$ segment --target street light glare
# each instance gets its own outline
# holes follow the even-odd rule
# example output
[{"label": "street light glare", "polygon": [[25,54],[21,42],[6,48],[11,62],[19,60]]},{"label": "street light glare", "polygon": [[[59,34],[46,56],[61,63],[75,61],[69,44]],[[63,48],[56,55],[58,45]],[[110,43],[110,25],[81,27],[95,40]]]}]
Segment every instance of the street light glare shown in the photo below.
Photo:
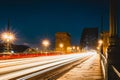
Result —
[{"label": "street light glare", "polygon": [[101,44],[104,42],[101,40],[100,39],[98,43]]},{"label": "street light glare", "polygon": [[50,45],[50,41],[48,40],[43,40],[42,44],[44,45],[42,46],[48,47]]},{"label": "street light glare", "polygon": [[59,44],[60,48],[63,48],[64,44],[63,46],[63,43],[61,43]]},{"label": "street light glare", "polygon": [[3,42],[13,42],[15,39],[15,35],[13,33],[9,32],[5,32],[1,34],[1,38]]}]

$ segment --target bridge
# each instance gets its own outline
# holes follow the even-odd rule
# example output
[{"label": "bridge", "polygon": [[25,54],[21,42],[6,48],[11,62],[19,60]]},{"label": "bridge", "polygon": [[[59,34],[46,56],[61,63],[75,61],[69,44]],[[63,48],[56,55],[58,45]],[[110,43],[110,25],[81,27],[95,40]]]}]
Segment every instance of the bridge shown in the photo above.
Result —
[{"label": "bridge", "polygon": [[[109,45],[106,52],[103,53],[102,48],[99,49],[99,51],[88,51],[80,53],[64,54],[63,53],[61,54],[56,53],[52,54],[51,53],[41,54],[24,54],[8,55],[4,55],[0,56],[0,80],[120,80],[120,63],[119,58],[120,54],[120,47],[118,35],[118,25],[117,6],[118,8],[117,2],[119,0],[110,0],[110,21],[109,40]],[[103,37],[100,38],[103,39]]]},{"label": "bridge", "polygon": [[100,55],[95,51],[89,51],[91,52],[78,53],[63,55],[40,56],[28,58],[21,58],[15,59],[1,60],[0,63],[0,80],[50,80],[48,79],[53,80],[57,79],[60,80],[76,80],[89,79],[93,80],[96,79],[103,80],[104,78],[101,65],[100,62]]},{"label": "bridge", "polygon": [[22,55],[24,54],[14,55],[9,55],[9,57],[5,55],[0,57],[0,80],[119,80],[120,78],[120,74],[116,67],[113,64],[111,68],[112,72],[109,72],[115,75],[112,75],[112,79],[109,79],[108,62],[106,57],[99,51],[92,50],[90,51],[83,52],[79,53],[65,54],[57,54],[59,53],[53,55],[53,53],[49,53],[45,54],[44,55],[39,53],[39,56],[36,52],[36,54],[31,53],[33,54]]}]

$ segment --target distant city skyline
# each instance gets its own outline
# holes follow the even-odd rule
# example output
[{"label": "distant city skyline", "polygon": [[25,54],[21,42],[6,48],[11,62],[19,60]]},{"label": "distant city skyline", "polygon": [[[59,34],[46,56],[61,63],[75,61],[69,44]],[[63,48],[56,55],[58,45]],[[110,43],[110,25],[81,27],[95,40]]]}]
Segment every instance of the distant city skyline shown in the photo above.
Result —
[{"label": "distant city skyline", "polygon": [[[52,1],[46,0],[16,0],[2,0],[4,1],[0,1],[0,11],[1,9],[0,18],[0,31],[2,31],[7,27],[8,23],[8,18],[10,18],[10,24],[11,26],[13,31],[15,32],[18,39],[17,38],[16,44],[23,44],[28,45],[34,47],[40,46],[41,44],[42,39],[47,38],[53,43],[54,41],[56,31],[57,32],[67,32],[71,34],[72,44],[75,45],[79,45],[81,33],[82,33],[83,28],[88,27],[99,27],[100,29],[101,23],[101,15],[103,15],[103,19],[104,23],[103,26],[104,30],[108,30],[109,26],[109,5],[108,0],[83,0],[85,1],[81,0],[50,0]],[[120,8],[119,11],[120,13]]]}]

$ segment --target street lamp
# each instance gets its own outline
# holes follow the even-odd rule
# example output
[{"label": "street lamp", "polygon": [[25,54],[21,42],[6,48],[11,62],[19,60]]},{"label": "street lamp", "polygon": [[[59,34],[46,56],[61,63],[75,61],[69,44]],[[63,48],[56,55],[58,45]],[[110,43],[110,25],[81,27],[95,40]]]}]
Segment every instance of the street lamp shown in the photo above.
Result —
[{"label": "street lamp", "polygon": [[64,45],[61,43],[59,44],[60,48],[63,48]]},{"label": "street lamp", "polygon": [[63,43],[62,43],[60,43],[59,46],[61,50],[62,53],[64,45]]},{"label": "street lamp", "polygon": [[76,47],[74,45],[72,48],[73,53],[74,52],[75,52]]},{"label": "street lamp", "polygon": [[5,44],[6,52],[10,52],[11,46],[11,42],[12,44],[15,40],[15,34],[11,32],[7,31],[9,32],[3,32],[1,35],[1,39]]},{"label": "street lamp", "polygon": [[104,41],[100,40],[98,42],[100,47],[103,43],[103,42]]},{"label": "street lamp", "polygon": [[97,48],[101,54],[102,52],[103,54],[103,40],[99,40],[98,42],[98,46]]},{"label": "street lamp", "polygon": [[42,44],[44,47],[46,51],[48,47],[49,47],[50,43],[51,42],[47,39],[46,39],[42,41]]},{"label": "street lamp", "polygon": [[9,32],[6,32],[2,33],[1,37],[3,41],[3,42],[12,43],[15,39],[15,35],[13,33]]},{"label": "street lamp", "polygon": [[80,52],[80,48],[81,47],[77,46],[77,52]]}]

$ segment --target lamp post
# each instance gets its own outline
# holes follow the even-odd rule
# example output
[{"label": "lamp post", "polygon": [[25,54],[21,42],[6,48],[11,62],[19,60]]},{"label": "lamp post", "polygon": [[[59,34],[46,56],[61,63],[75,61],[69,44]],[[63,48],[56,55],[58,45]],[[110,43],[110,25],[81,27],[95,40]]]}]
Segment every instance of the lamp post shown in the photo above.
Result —
[{"label": "lamp post", "polygon": [[42,44],[45,50],[46,53],[47,51],[48,46],[49,48],[50,43],[51,42],[47,39],[46,39],[42,41]]},{"label": "lamp post", "polygon": [[102,48],[103,42],[104,41],[100,40],[98,42],[98,46],[97,48],[101,54],[102,52],[103,48],[102,50],[103,46]]},{"label": "lamp post", "polygon": [[1,38],[2,40],[5,44],[5,52],[6,52],[10,53],[11,51],[10,52],[11,48],[11,44],[15,41],[15,36],[12,32],[6,31],[8,32],[4,32],[1,34]]},{"label": "lamp post", "polygon": [[63,52],[63,49],[64,45],[65,44],[61,43],[59,45],[61,52]]},{"label": "lamp post", "polygon": [[81,47],[77,46],[77,52],[80,52],[80,48]]}]

